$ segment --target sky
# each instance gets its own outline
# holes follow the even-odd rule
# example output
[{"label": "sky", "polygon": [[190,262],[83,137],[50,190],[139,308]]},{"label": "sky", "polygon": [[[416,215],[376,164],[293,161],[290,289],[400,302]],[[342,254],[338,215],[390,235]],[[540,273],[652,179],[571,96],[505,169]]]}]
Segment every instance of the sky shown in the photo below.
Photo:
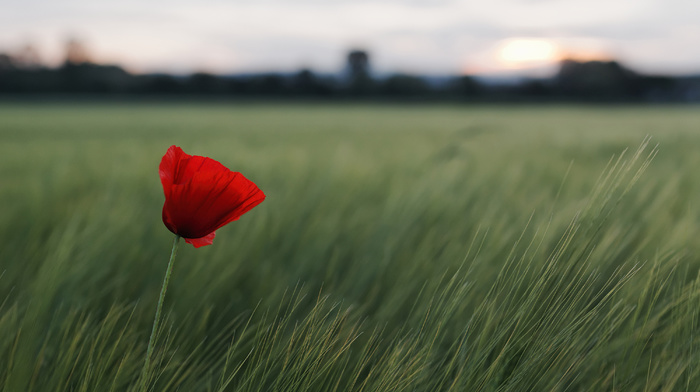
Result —
[{"label": "sky", "polygon": [[135,73],[164,72],[176,73],[207,72],[223,74],[247,72],[290,71],[307,68],[320,72],[335,72],[343,67],[347,51],[356,47],[369,51],[372,69],[378,73],[400,72],[438,75],[453,74],[519,74],[537,76],[553,72],[561,58],[617,60],[639,72],[669,74],[700,74],[700,0],[305,0],[120,0],[0,0],[0,52],[17,52],[27,45],[34,46],[44,64],[59,65],[64,57],[66,41],[77,38],[84,44],[95,62],[118,64]]}]

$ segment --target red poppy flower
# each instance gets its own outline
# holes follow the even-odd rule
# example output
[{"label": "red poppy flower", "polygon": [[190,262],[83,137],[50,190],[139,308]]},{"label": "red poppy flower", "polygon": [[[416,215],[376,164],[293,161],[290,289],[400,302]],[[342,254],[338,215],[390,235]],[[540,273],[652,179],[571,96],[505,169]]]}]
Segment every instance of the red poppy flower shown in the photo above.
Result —
[{"label": "red poppy flower", "polygon": [[159,172],[165,195],[162,217],[165,226],[172,232],[182,237],[196,248],[212,244],[217,229],[237,219],[265,199],[264,193],[252,182],[239,173],[230,170],[217,161],[206,157],[188,155],[178,146],[171,146],[161,160]]}]

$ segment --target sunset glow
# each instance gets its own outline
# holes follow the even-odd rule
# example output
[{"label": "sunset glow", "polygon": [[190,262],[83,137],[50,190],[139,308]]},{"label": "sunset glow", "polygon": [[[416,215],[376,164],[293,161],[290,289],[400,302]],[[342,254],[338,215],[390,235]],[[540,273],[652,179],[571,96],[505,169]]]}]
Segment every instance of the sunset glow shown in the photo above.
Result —
[{"label": "sunset glow", "polygon": [[547,64],[559,60],[558,50],[556,45],[550,41],[543,39],[513,38],[504,42],[499,50],[499,58],[506,66],[515,67],[525,67],[540,64]]}]

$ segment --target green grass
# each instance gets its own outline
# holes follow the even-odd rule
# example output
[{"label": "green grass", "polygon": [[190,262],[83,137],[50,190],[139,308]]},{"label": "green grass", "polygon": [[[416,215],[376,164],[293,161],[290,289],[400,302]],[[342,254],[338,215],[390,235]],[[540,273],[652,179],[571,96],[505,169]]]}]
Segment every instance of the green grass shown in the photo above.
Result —
[{"label": "green grass", "polygon": [[213,246],[196,249],[181,243],[165,304],[165,316],[148,385],[158,391],[700,391],[700,256],[700,111],[695,107],[314,106],[247,104],[1,104],[0,111],[0,383],[5,391],[136,391],[161,283],[173,237],[160,221],[163,195],[156,167],[170,144],[180,145],[187,153],[209,156],[253,179],[269,198],[235,223],[219,230]]}]

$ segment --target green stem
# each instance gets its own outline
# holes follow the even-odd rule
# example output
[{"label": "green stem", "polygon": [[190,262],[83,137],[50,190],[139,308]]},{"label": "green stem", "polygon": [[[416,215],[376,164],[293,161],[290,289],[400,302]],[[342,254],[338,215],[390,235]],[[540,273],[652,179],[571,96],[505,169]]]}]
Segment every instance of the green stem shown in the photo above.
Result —
[{"label": "green stem", "polygon": [[155,343],[157,331],[160,323],[160,318],[162,307],[173,267],[175,257],[179,244],[180,236],[176,234],[174,241],[169,262],[163,282],[156,310],[155,318],[153,324],[152,331],[150,337],[145,361],[141,377],[141,385],[140,392],[147,392],[148,376],[150,372],[151,358]]}]

